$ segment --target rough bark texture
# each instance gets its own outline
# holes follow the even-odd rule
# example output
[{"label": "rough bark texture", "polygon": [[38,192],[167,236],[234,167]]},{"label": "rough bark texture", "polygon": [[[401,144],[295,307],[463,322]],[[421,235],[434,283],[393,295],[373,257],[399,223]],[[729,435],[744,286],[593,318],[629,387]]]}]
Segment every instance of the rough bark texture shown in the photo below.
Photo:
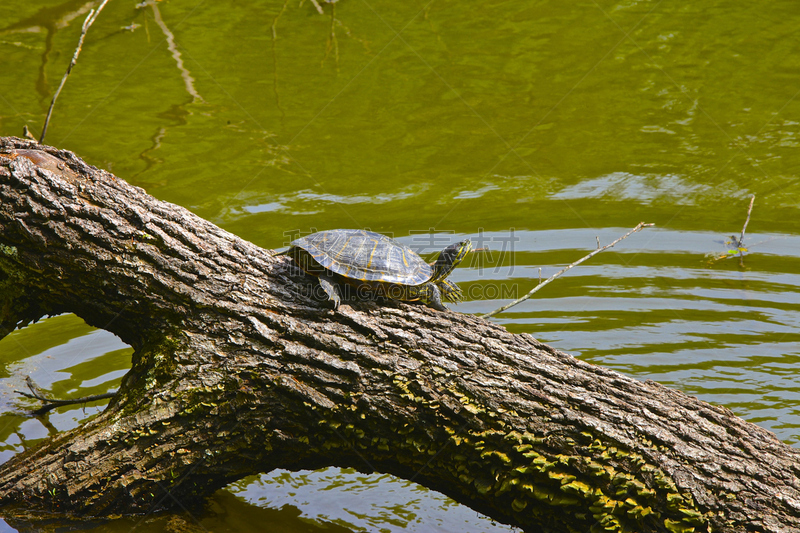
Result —
[{"label": "rough bark texture", "polygon": [[583,361],[476,317],[409,304],[344,303],[335,313],[313,295],[315,280],[299,272],[288,257],[276,257],[179,207],[161,201],[66,152],[13,138],[2,138],[0,152],[0,336],[48,314],[74,312],[90,324],[111,331],[135,349],[132,364],[115,399],[102,414],[78,428],[59,435],[0,466],[0,514],[7,517],[42,511],[85,516],[143,513],[193,504],[235,479],[276,468],[307,469],[334,465],[393,474],[441,491],[490,517],[534,531],[739,531],[800,532],[799,454],[765,430],[741,420],[728,411],[649,381],[643,383]]}]

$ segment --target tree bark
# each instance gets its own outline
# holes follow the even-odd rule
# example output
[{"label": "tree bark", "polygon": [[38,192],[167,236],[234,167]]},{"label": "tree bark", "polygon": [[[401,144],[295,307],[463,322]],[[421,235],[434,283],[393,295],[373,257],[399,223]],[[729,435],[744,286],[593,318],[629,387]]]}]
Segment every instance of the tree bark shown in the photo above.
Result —
[{"label": "tree bark", "polygon": [[366,472],[387,472],[437,490],[497,520],[533,531],[624,531],[655,532],[722,531],[800,532],[799,454],[768,431],[735,417],[731,412],[650,381],[641,382],[586,362],[476,317],[403,302],[351,302],[334,311],[313,293],[317,281],[296,269],[288,257],[276,257],[177,206],[160,201],[108,173],[90,166],[71,153],[14,138],[0,138],[0,337],[45,315],[74,312],[89,324],[113,332],[134,348],[131,367],[116,396],[102,414],[81,426],[58,435],[0,466],[0,516],[19,517],[45,512],[69,517],[145,513],[196,505],[215,490],[246,475],[274,470],[348,466]]}]

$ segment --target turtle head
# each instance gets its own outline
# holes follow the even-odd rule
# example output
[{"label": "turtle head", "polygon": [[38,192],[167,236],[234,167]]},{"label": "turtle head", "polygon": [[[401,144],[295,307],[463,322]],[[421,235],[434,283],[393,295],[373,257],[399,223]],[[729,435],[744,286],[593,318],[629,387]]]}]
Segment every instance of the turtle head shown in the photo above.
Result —
[{"label": "turtle head", "polygon": [[434,271],[431,280],[436,281],[442,280],[447,277],[472,249],[472,242],[468,239],[463,241],[450,245],[441,252],[438,258],[432,265]]}]

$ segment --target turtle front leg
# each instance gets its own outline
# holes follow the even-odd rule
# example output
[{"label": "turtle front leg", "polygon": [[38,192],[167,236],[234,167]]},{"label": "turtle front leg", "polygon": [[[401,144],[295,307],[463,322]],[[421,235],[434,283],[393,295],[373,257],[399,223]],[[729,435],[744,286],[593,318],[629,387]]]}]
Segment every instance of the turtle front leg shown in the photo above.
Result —
[{"label": "turtle front leg", "polygon": [[421,299],[423,302],[431,307],[440,311],[446,311],[447,309],[442,302],[439,288],[433,283],[426,284],[424,292]]},{"label": "turtle front leg", "polygon": [[456,303],[461,303],[463,294],[460,287],[452,281],[445,279],[434,282],[440,292],[441,298],[445,301]]},{"label": "turtle front leg", "polygon": [[336,310],[341,302],[341,296],[338,284],[329,277],[324,274],[321,274],[318,279],[320,285],[330,300],[333,301],[333,309]]}]

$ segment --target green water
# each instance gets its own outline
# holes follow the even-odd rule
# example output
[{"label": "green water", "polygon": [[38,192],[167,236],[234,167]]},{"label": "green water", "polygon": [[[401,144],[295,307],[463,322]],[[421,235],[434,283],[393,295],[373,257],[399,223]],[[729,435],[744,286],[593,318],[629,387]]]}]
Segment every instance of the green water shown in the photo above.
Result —
[{"label": "green water", "polygon": [[[552,2],[398,2],[341,0],[318,13],[312,2],[171,0],[144,6],[111,0],[89,31],[78,62],[57,103],[45,142],[69,150],[164,199],[181,205],[262,247],[282,247],[291,235],[316,228],[363,227],[394,235],[427,255],[465,235],[484,249],[451,276],[470,296],[456,311],[482,314],[533,288],[540,274],[545,277],[645,220],[656,224],[592,259],[495,320],[588,360],[642,379],[653,379],[730,408],[794,445],[800,441],[800,254],[800,12],[794,2]],[[273,472],[236,483],[217,494],[204,515],[185,518],[211,531],[507,531],[425,488],[384,476],[331,469],[318,472]],[[28,375],[59,398],[114,390],[129,364],[130,350],[106,332],[92,330],[75,317],[63,315],[14,333],[0,343],[0,461],[48,435],[74,426],[103,407],[61,409],[40,420],[19,415],[28,404],[13,393]],[[51,98],[72,55],[87,11],[100,2],[0,1],[0,135],[20,135],[25,124],[38,136]],[[706,254],[726,251],[725,239],[741,231],[751,193],[757,196],[745,241],[750,250],[742,267],[736,259],[710,263]],[[165,518],[102,524],[100,531],[163,531]]]}]

